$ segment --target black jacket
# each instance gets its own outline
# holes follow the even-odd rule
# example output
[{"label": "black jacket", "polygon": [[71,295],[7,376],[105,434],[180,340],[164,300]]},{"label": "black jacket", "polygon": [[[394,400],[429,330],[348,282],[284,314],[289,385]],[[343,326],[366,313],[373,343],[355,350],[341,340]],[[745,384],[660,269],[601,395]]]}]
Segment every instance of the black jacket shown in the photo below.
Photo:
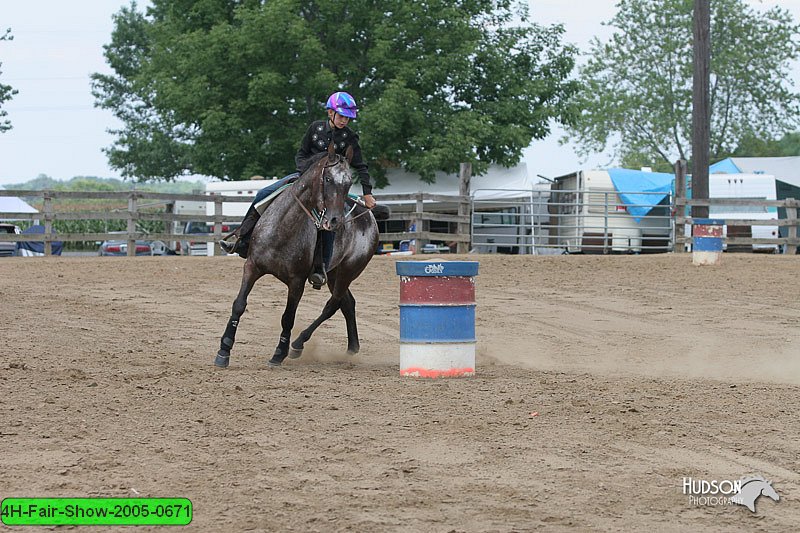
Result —
[{"label": "black jacket", "polygon": [[350,166],[356,170],[364,195],[372,194],[372,186],[367,164],[363,160],[358,135],[348,127],[334,131],[328,120],[314,121],[309,127],[301,142],[300,147],[295,157],[297,171],[303,173],[310,158],[314,155],[327,150],[331,140],[335,142],[335,152],[344,156],[348,146],[353,147],[353,155]]}]

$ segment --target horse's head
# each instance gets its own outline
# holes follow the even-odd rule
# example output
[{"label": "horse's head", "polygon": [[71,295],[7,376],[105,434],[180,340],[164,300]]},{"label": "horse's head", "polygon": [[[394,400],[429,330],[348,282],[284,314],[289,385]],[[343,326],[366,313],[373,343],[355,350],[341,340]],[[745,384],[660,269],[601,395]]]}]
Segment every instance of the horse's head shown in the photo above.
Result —
[{"label": "horse's head", "polygon": [[332,144],[326,154],[321,154],[318,161],[308,170],[312,173],[310,185],[312,202],[318,216],[319,228],[331,231],[337,229],[344,221],[347,195],[352,182],[352,177],[349,163],[352,159],[353,150],[349,146],[345,156],[336,154]]}]

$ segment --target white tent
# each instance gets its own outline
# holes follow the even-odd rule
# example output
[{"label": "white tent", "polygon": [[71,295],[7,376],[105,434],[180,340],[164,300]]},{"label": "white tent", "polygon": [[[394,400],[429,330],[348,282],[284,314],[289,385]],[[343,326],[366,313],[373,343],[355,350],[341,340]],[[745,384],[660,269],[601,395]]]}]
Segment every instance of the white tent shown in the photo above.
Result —
[{"label": "white tent", "polygon": [[[38,213],[38,210],[37,210],[24,201],[17,197],[9,196],[0,196],[0,213]],[[4,189],[1,185],[0,189]],[[5,220],[12,220],[6,218]]]}]

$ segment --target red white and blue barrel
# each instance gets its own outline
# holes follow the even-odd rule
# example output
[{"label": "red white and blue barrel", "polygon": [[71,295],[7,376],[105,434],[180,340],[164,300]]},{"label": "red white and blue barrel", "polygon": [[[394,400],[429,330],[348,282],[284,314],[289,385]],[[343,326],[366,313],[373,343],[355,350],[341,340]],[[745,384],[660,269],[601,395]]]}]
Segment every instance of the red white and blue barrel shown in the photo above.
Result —
[{"label": "red white and blue barrel", "polygon": [[693,260],[693,264],[698,265],[713,265],[718,264],[721,255],[723,251],[723,232],[724,220],[720,219],[701,218],[697,218],[693,220],[692,232],[693,242],[692,248]]},{"label": "red white and blue barrel", "polygon": [[395,269],[400,278],[400,375],[429,378],[473,376],[475,372],[475,277],[478,273],[478,262],[466,261],[398,261]]}]

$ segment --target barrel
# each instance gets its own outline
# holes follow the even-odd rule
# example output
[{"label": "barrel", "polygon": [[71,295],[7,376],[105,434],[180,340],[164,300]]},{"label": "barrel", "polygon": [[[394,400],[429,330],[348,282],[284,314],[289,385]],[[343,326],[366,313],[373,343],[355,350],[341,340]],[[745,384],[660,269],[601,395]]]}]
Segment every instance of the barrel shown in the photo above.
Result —
[{"label": "barrel", "polygon": [[718,264],[723,250],[723,232],[724,220],[720,219],[701,218],[697,218],[693,220],[692,232],[693,242],[692,248],[693,264],[698,265],[714,265]]},{"label": "barrel", "polygon": [[396,271],[400,278],[400,375],[427,378],[440,378],[472,376],[475,372],[475,277],[478,273],[478,262],[470,261],[401,261],[396,263]]}]

